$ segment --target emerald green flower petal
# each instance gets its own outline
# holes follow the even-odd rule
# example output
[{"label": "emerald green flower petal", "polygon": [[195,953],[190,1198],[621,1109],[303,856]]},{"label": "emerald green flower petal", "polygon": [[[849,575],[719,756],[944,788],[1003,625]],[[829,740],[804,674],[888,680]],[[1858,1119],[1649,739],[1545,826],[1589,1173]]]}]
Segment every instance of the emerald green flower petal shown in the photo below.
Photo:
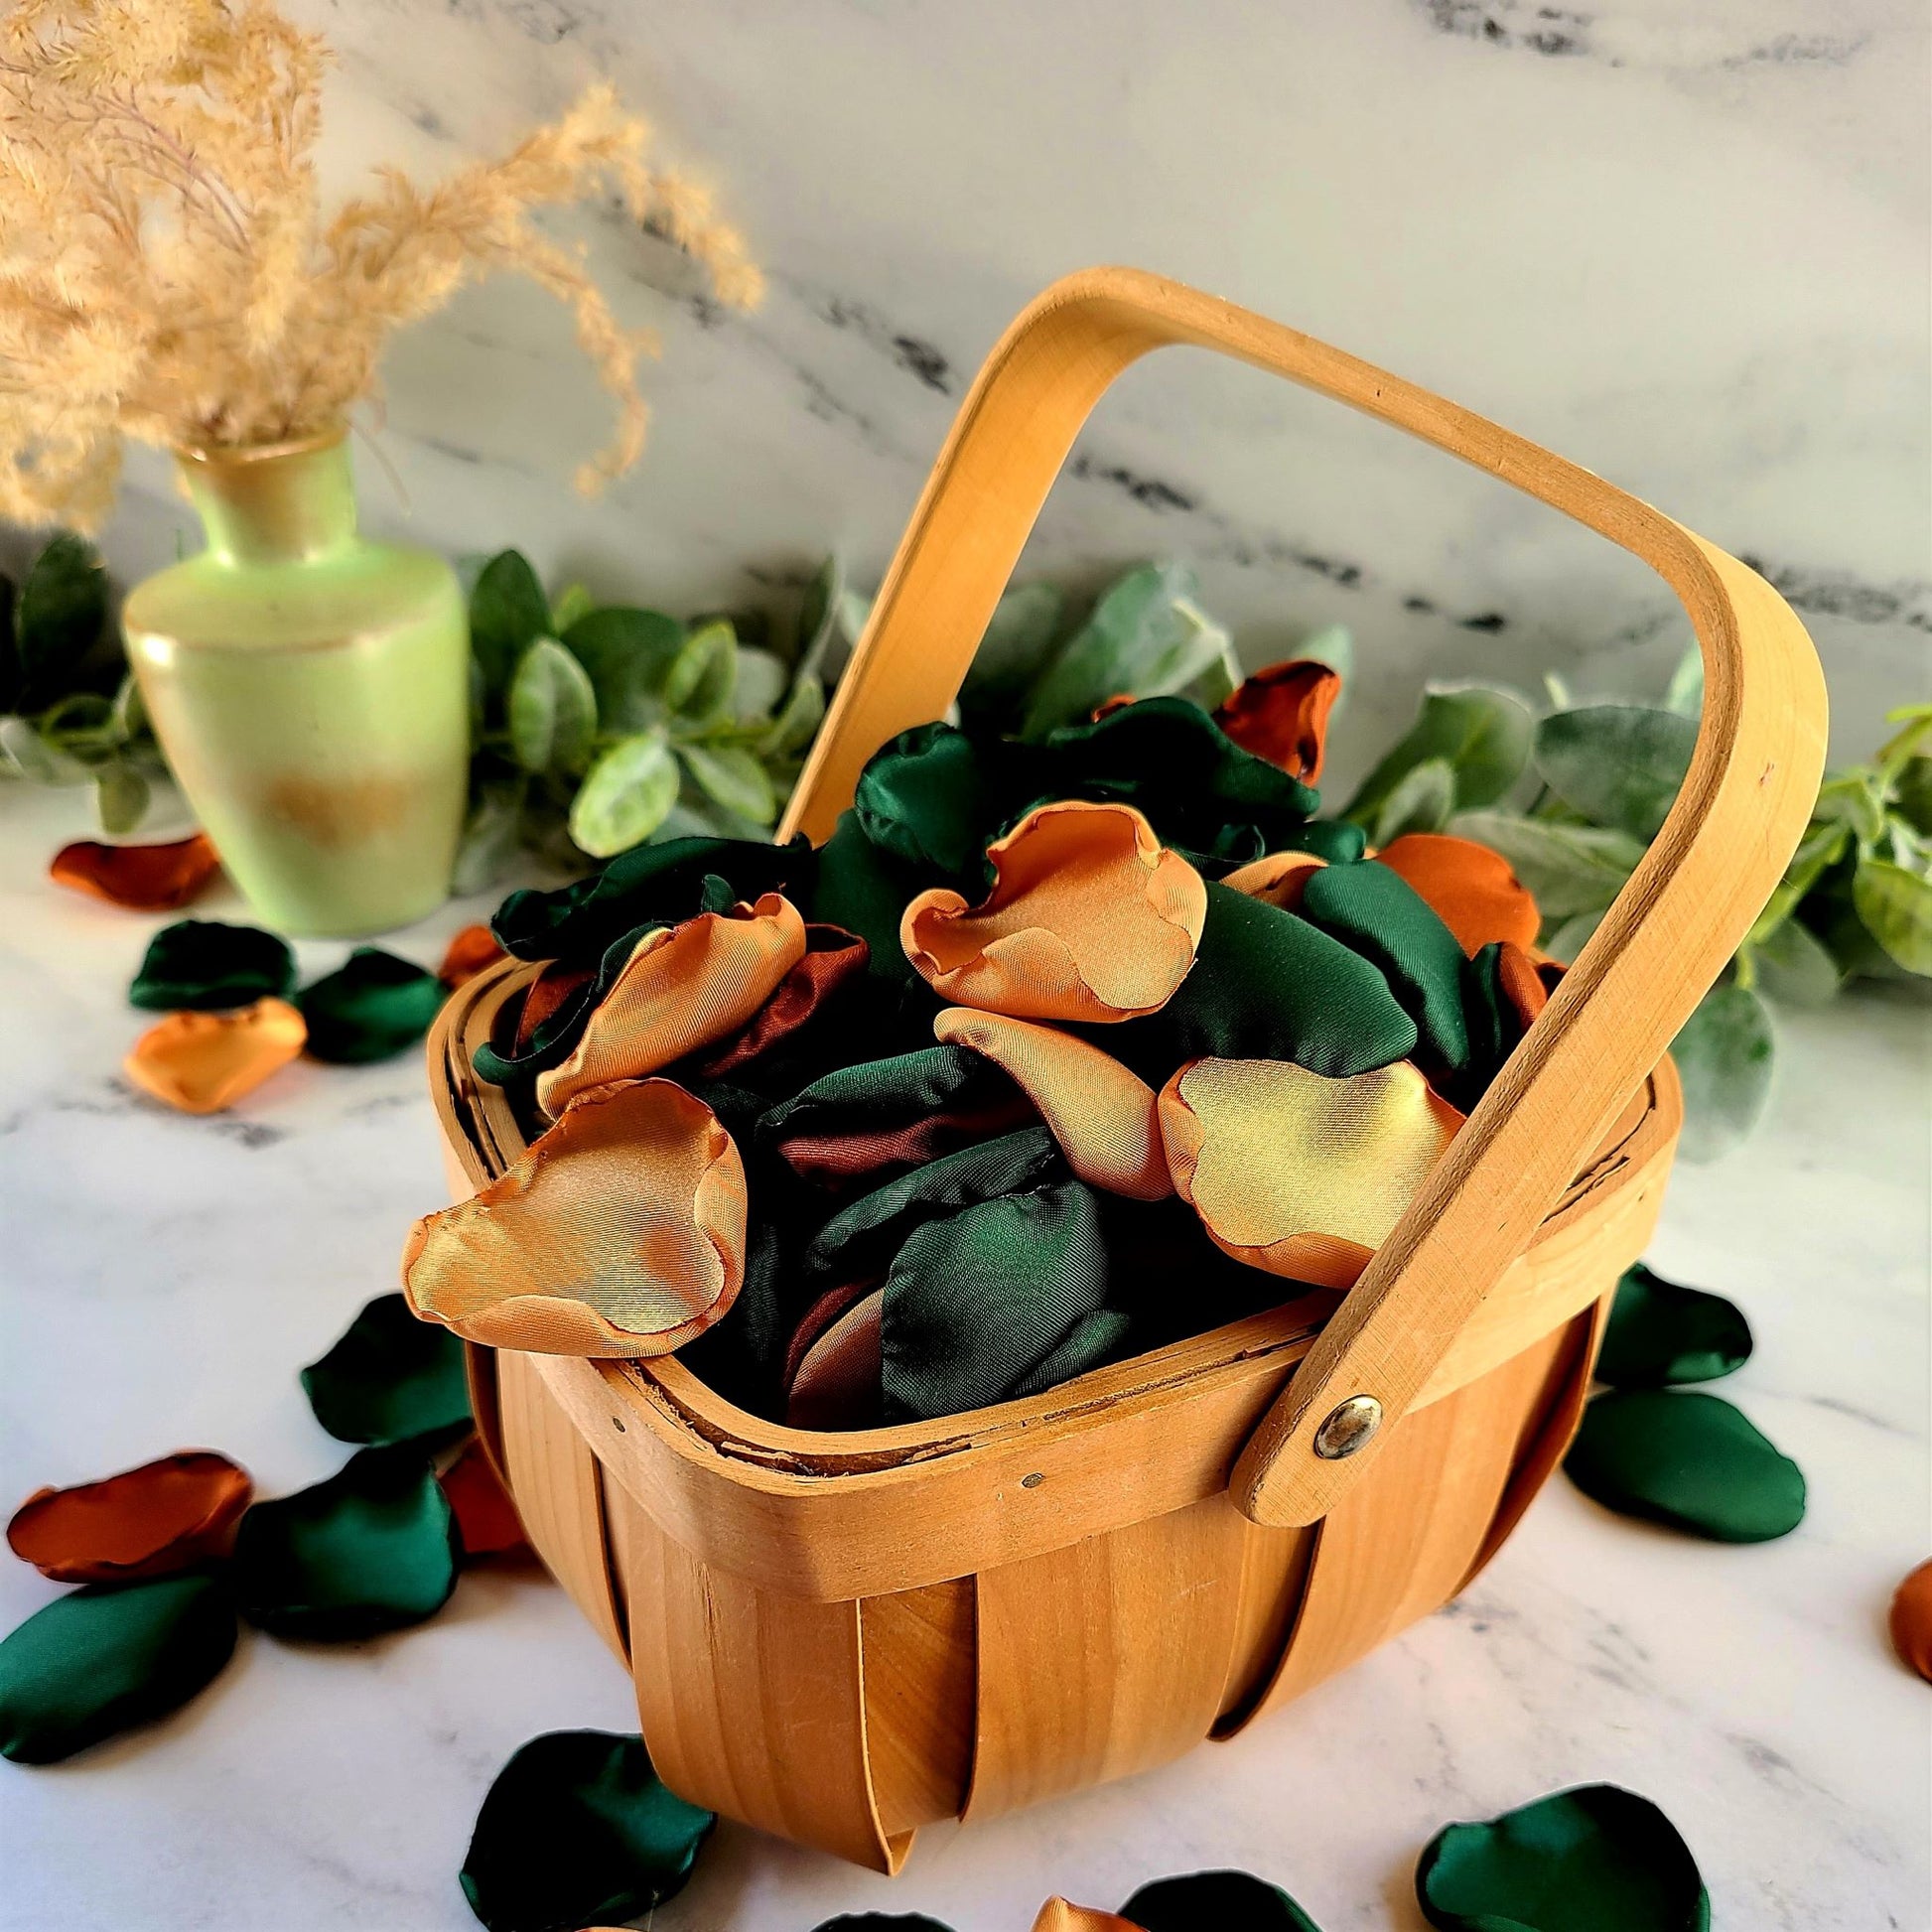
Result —
[{"label": "emerald green flower petal", "polygon": [[265,997],[286,998],[294,986],[296,967],[290,947],[276,935],[256,928],[213,921],[183,920],[163,928],[151,941],[128,995],[133,1006],[153,1011],[219,1011],[247,1006]]},{"label": "emerald green flower petal", "polygon": [[1740,1310],[1725,1298],[1666,1281],[1639,1262],[1621,1277],[1595,1370],[1597,1380],[1619,1387],[1646,1388],[1715,1380],[1734,1372],[1752,1352],[1751,1331]]},{"label": "emerald green flower petal", "polygon": [[376,947],[356,948],[342,968],[304,988],[295,1001],[308,1025],[307,1051],[317,1059],[357,1065],[389,1058],[413,1045],[429,1030],[448,993],[435,974]]},{"label": "emerald green flower petal", "polygon": [[323,1358],[301,1370],[300,1380],[319,1424],[338,1441],[369,1445],[388,1445],[468,1427],[472,1422],[462,1342],[447,1329],[416,1318],[399,1291],[371,1300]]}]

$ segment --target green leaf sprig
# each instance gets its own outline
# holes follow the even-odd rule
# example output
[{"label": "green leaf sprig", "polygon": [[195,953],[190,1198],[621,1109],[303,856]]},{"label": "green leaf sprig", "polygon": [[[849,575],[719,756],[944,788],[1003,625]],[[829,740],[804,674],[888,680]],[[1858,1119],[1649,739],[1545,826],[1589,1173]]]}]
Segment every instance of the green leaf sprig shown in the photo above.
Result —
[{"label": "green leaf sprig", "polygon": [[0,775],[45,785],[92,785],[101,831],[117,837],[136,830],[149,808],[153,783],[167,772],[110,622],[105,575],[91,546],[76,535],[58,533],[38,554],[19,587],[0,577]]}]

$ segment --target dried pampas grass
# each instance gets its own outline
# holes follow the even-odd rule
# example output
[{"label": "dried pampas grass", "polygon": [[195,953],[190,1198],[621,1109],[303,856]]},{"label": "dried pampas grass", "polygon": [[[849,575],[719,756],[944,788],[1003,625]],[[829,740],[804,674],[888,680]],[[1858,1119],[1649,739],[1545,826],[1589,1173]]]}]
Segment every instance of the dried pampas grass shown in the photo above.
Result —
[{"label": "dried pampas grass", "polygon": [[620,407],[613,445],[578,473],[587,492],[627,468],[641,452],[646,416],[633,365],[654,340],[621,327],[575,252],[540,234],[529,214],[614,188],[630,214],[704,263],[723,302],[755,307],[763,284],[737,231],[716,217],[702,189],[646,164],[648,129],[601,85],[497,161],[471,164],[429,191],[384,168],[371,191],[322,217],[313,163],[327,47],[260,0],[14,0],[0,26],[0,516],[94,527],[110,508],[124,437],[172,449],[247,446],[327,429],[371,390],[388,334],[443,307],[462,285],[501,268],[523,272],[573,310],[577,339]]}]

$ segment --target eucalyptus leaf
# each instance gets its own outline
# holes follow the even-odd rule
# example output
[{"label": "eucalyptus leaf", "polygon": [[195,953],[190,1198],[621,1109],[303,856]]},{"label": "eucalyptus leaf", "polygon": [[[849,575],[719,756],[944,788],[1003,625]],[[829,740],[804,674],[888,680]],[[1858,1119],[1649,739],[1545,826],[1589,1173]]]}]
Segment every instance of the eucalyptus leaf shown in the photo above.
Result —
[{"label": "eucalyptus leaf", "polygon": [[518,763],[531,773],[580,771],[588,761],[596,736],[598,717],[596,693],[590,676],[571,651],[553,637],[534,639],[520,658],[508,693],[507,718],[512,750]]},{"label": "eucalyptus leaf", "polygon": [[1063,621],[1065,600],[1062,588],[1042,581],[1008,590],[997,606],[982,636],[964,682],[961,698],[991,705],[1017,699],[1043,663]]},{"label": "eucalyptus leaf", "polygon": [[1449,828],[1455,834],[1483,843],[1503,856],[1535,898],[1546,919],[1560,922],[1576,914],[1605,910],[1642,857],[1645,847],[1622,833],[1594,827],[1559,824],[1503,812],[1460,813]]},{"label": "eucalyptus leaf", "polygon": [[1597,705],[1560,713],[1542,721],[1536,730],[1534,756],[1538,772],[1557,795],[1596,825],[1619,831],[1646,844],[1660,829],[1688,770],[1698,733],[1694,720],[1668,711],[1629,705]]},{"label": "eucalyptus leaf", "polygon": [[[1106,699],[1124,693],[1153,695],[1144,682],[1163,666],[1170,673],[1186,660],[1190,647],[1202,636],[1204,622],[1193,603],[1199,589],[1194,573],[1185,564],[1146,564],[1124,576],[1104,593],[1083,626],[1067,642],[1033,688],[1022,723],[1023,736],[1034,738],[1064,724],[1083,722]],[[1177,689],[1207,661],[1206,655],[1170,689]]]},{"label": "eucalyptus leaf", "polygon": [[118,760],[100,768],[95,781],[96,811],[101,830],[109,836],[122,836],[135,831],[146,813],[150,800],[150,786],[142,772],[127,762]]},{"label": "eucalyptus leaf", "polygon": [[1865,768],[1831,776],[1822,784],[1814,807],[1813,822],[1848,826],[1863,848],[1875,846],[1884,836],[1886,820],[1886,799],[1875,774]]},{"label": "eucalyptus leaf", "polygon": [[64,532],[54,537],[37,556],[20,588],[13,615],[16,647],[21,676],[23,709],[33,710],[69,680],[101,636],[106,619],[106,577],[91,546],[78,536]]},{"label": "eucalyptus leaf", "polygon": [[1882,860],[1862,859],[1853,880],[1854,904],[1861,922],[1894,963],[1913,975],[1932,976],[1932,878]]},{"label": "eucalyptus leaf", "polygon": [[697,745],[680,746],[678,754],[699,788],[718,805],[759,826],[769,827],[777,815],[777,800],[769,778],[758,758],[744,748],[715,749]]},{"label": "eucalyptus leaf", "polygon": [[1775,1037],[1768,1012],[1755,991],[1733,982],[1709,991],[1670,1047],[1684,1091],[1685,1121],[1680,1149],[1686,1159],[1701,1162],[1718,1159],[1750,1133],[1768,1101],[1775,1054]]},{"label": "eucalyptus leaf", "polygon": [[0,756],[14,775],[38,784],[67,785],[92,782],[93,774],[88,766],[42,737],[30,720],[16,715],[0,717]]},{"label": "eucalyptus leaf", "polygon": [[660,612],[615,605],[585,614],[566,628],[561,641],[588,673],[595,692],[599,723],[604,731],[628,735],[645,731],[660,723],[666,704],[663,694],[666,679],[685,641],[685,625]]},{"label": "eucalyptus leaf", "polygon": [[784,661],[770,649],[746,645],[741,641],[737,654],[737,671],[732,710],[733,717],[741,724],[755,724],[765,720],[785,697],[791,681]]},{"label": "eucalyptus leaf", "polygon": [[773,718],[760,740],[759,749],[766,757],[788,757],[801,751],[812,739],[823,720],[826,709],[825,684],[816,671],[801,668],[795,676],[782,707]]},{"label": "eucalyptus leaf", "polygon": [[731,622],[719,620],[704,623],[688,637],[666,673],[662,700],[687,728],[702,729],[720,721],[731,713],[736,679],[737,639]]},{"label": "eucalyptus leaf", "polygon": [[124,675],[113,701],[114,728],[123,743],[146,737],[150,731],[150,724],[137,680],[131,671]]},{"label": "eucalyptus leaf", "polygon": [[1343,681],[1343,689],[1337,700],[1337,705],[1344,701],[1354,665],[1354,650],[1352,634],[1346,625],[1335,623],[1323,627],[1299,641],[1292,655],[1299,659],[1319,661],[1337,672]]},{"label": "eucalyptus leaf", "polygon": [[569,827],[572,840],[593,858],[610,858],[643,841],[659,828],[676,801],[680,781],[677,761],[662,731],[652,731],[627,738],[610,749],[592,765],[570,808]]},{"label": "eucalyptus leaf", "polygon": [[831,647],[839,627],[840,606],[846,592],[842,559],[834,553],[825,558],[804,590],[798,613],[795,662],[802,668],[817,669]]},{"label": "eucalyptus leaf", "polygon": [[1830,1004],[1842,987],[1842,974],[1830,951],[1801,921],[1787,918],[1747,951],[1757,987],[1773,1001],[1800,1008],[1815,1008]]},{"label": "eucalyptus leaf", "polygon": [[1801,841],[1780,882],[1749,931],[1746,944],[1759,945],[1781,927],[1827,872],[1844,857],[1854,837],[1849,827],[1842,823],[1813,824]]},{"label": "eucalyptus leaf", "polygon": [[1920,836],[1932,837],[1932,756],[1915,755],[1906,760],[1894,782],[1894,808]]},{"label": "eucalyptus leaf", "polygon": [[506,550],[491,558],[481,571],[470,599],[470,627],[473,653],[483,669],[486,690],[492,696],[506,691],[517,663],[527,646],[551,627],[551,614],[542,587],[528,561],[516,550]]},{"label": "eucalyptus leaf", "polygon": [[1694,645],[1682,657],[1675,668],[1665,694],[1664,705],[1667,710],[1684,717],[1695,719],[1701,715],[1705,688],[1705,666],[1701,649]]},{"label": "eucalyptus leaf", "polygon": [[1442,830],[1454,808],[1456,787],[1454,770],[1446,759],[1431,759],[1407,771],[1383,801],[1369,830],[1370,843],[1380,849],[1406,832],[1436,833]]},{"label": "eucalyptus leaf", "polygon": [[552,604],[549,627],[550,634],[561,637],[574,623],[597,608],[595,600],[584,584],[575,582],[565,587]]},{"label": "eucalyptus leaf", "polygon": [[1535,725],[1528,707],[1515,695],[1483,686],[1431,686],[1426,691],[1416,723],[1372,770],[1341,815],[1366,828],[1398,784],[1416,766],[1434,759],[1446,760],[1455,777],[1455,807],[1465,812],[1493,804],[1510,791],[1520,777],[1528,759]]}]

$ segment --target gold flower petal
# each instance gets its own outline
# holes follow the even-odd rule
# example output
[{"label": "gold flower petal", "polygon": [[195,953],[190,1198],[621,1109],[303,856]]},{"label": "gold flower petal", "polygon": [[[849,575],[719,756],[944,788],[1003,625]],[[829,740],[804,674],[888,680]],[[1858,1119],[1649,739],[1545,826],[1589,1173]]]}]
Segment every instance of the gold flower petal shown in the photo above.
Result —
[{"label": "gold flower petal", "polygon": [[977,908],[949,889],[931,889],[911,900],[901,920],[901,944],[914,967],[943,999],[1019,1018],[1079,1022],[1117,1022],[1157,1011],[1170,999],[1192,964],[1205,916],[1205,886],[1184,857],[1163,848],[1144,816],[1127,804],[1068,801],[1038,806],[987,850],[997,878],[992,892]]},{"label": "gold flower petal", "polygon": [[1075,1174],[1092,1185],[1138,1199],[1162,1199],[1174,1191],[1161,1141],[1154,1089],[1097,1045],[1044,1026],[964,1008],[947,1008],[934,1018],[935,1038],[965,1046],[1000,1065],[1026,1093],[1052,1132]]},{"label": "gold flower petal", "polygon": [[1161,1127],[1175,1188],[1195,1209],[1211,1239],[1235,1258],[1272,1273],[1330,1288],[1350,1288],[1464,1119],[1431,1090],[1418,1069],[1406,1062],[1337,1079],[1287,1062],[1209,1059],[1193,1061],[1176,1072],[1158,1096]]},{"label": "gold flower petal", "polygon": [[1113,1913],[1097,1908],[1078,1906],[1055,1894],[1043,1904],[1034,1924],[1033,1932],[1141,1932],[1132,1922]]},{"label": "gold flower petal", "polygon": [[719,1319],[734,1302],[743,1279],[747,1206],[744,1167],[733,1139],[707,1106],[669,1080],[649,1079],[587,1090],[501,1177],[474,1197],[415,1224],[402,1263],[403,1287],[416,1313],[485,1346],[603,1358],[666,1354]]},{"label": "gold flower petal", "polygon": [[545,1112],[558,1117],[579,1093],[617,1081],[639,1079],[744,1028],[805,952],[806,938],[802,916],[783,896],[767,893],[754,905],[694,916],[673,927],[655,929],[637,943],[607,998],[595,1009],[575,1049],[562,1064],[538,1076],[537,1097]]},{"label": "gold flower petal", "polygon": [[141,1035],[122,1063],[126,1078],[153,1097],[188,1114],[206,1115],[224,1110],[301,1054],[307,1037],[306,1024],[297,1008],[279,999],[267,998],[232,1012],[179,1012],[169,1014]]},{"label": "gold flower petal", "polygon": [[1296,910],[1309,877],[1326,864],[1325,860],[1311,853],[1290,851],[1265,856],[1231,872],[1221,883],[1231,889],[1288,910]]}]

